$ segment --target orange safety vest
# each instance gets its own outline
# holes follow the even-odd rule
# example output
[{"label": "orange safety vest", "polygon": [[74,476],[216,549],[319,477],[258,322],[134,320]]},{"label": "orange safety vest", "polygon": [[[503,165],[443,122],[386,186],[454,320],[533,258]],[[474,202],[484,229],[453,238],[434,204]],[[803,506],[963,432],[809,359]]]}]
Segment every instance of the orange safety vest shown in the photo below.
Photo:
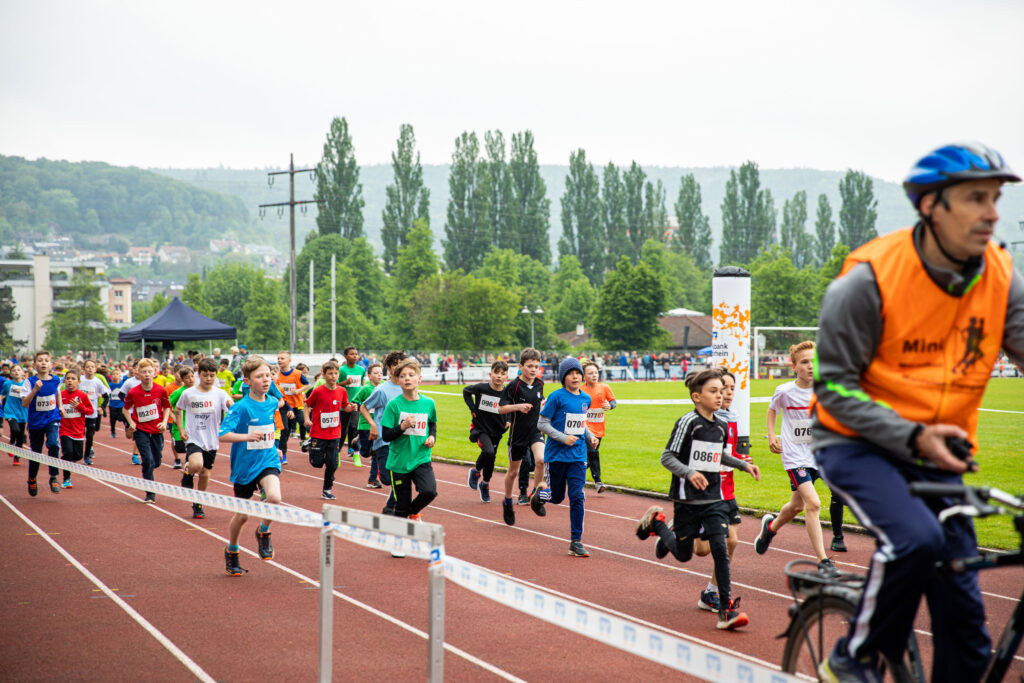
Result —
[{"label": "orange safety vest", "polygon": [[293,409],[297,409],[302,408],[304,404],[302,390],[303,385],[301,381],[302,373],[292,367],[288,376],[279,373],[276,383],[281,392],[286,403]]},{"label": "orange safety vest", "polygon": [[[946,292],[930,278],[914,246],[911,227],[874,239],[851,253],[845,261],[840,277],[857,264],[867,261],[873,268],[881,299],[882,334],[874,359],[860,377],[860,387],[869,398],[895,410],[903,419],[926,424],[954,424],[964,429],[975,446],[978,409],[1002,345],[1009,289],[1013,271],[1010,255],[990,240],[985,253],[985,269],[964,295],[957,297]],[[836,419],[816,401],[811,406],[822,426],[849,437],[858,435]]]}]

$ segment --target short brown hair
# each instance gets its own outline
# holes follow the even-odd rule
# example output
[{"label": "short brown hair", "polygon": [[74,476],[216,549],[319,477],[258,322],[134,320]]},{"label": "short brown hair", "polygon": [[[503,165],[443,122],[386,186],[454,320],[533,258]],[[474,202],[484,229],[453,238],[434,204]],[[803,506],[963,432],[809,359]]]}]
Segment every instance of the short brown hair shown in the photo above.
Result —
[{"label": "short brown hair", "polygon": [[379,363],[373,363],[368,366],[366,370],[366,374],[368,374],[375,368],[381,368],[383,372],[383,366]]},{"label": "short brown hair", "polygon": [[530,360],[542,361],[541,353],[538,350],[531,347],[525,347],[520,355],[519,364],[521,365]]},{"label": "short brown hair", "polygon": [[796,355],[801,352],[807,350],[814,350],[816,346],[814,341],[807,340],[794,345],[790,346],[789,350],[791,362],[796,363]]},{"label": "short brown hair", "polygon": [[585,373],[587,368],[591,366],[597,368],[600,374],[600,366],[595,362],[591,360],[588,360],[582,363],[582,369]]},{"label": "short brown hair", "polygon": [[499,360],[492,363],[491,367],[491,371],[503,371],[507,373],[508,369],[508,365],[505,361]]},{"label": "short brown hair", "polygon": [[218,373],[218,363],[211,358],[204,358],[198,362],[196,368],[197,372],[209,372]]},{"label": "short brown hair", "polygon": [[73,375],[78,379],[80,379],[80,375],[77,369],[75,368],[70,368],[64,373],[64,378],[67,378],[68,375]]},{"label": "short brown hair", "polygon": [[257,356],[255,357],[251,357],[242,364],[241,370],[245,379],[249,379],[252,373],[259,369],[260,367],[265,365],[269,368],[270,364],[261,357]]},{"label": "short brown hair", "polygon": [[690,373],[686,378],[686,385],[691,394],[696,393],[701,393],[705,385],[710,381],[716,379],[721,380],[721,373],[714,369],[707,369],[697,372]]},{"label": "short brown hair", "polygon": [[405,368],[413,368],[417,375],[421,375],[421,367],[418,361],[414,359],[405,359],[397,364],[393,371],[394,376],[397,378]]},{"label": "short brown hair", "polygon": [[142,358],[136,362],[135,367],[136,371],[140,370],[146,367],[151,367],[156,369],[156,363],[152,359],[146,358]]},{"label": "short brown hair", "polygon": [[407,358],[405,351],[393,351],[384,356],[384,368],[390,373],[394,367]]},{"label": "short brown hair", "polygon": [[336,361],[328,360],[322,365],[320,370],[321,374],[323,374],[330,370],[336,371],[340,371],[339,365]]},{"label": "short brown hair", "polygon": [[48,356],[52,358],[52,354],[46,350],[38,350],[33,357],[33,361],[38,361],[41,356]]}]

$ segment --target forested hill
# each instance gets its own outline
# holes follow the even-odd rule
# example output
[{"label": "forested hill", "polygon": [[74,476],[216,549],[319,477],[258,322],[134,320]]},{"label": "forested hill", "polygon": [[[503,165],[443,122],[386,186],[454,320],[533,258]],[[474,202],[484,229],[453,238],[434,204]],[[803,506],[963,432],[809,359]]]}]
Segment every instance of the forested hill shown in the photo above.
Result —
[{"label": "forested hill", "polygon": [[60,234],[73,236],[77,246],[104,248],[122,252],[129,246],[148,246],[162,243],[206,249],[211,235],[235,232],[243,235],[250,226],[250,211],[241,198],[213,191],[134,167],[118,167],[99,162],[75,163],[45,160],[28,161],[20,157],[0,156],[0,240],[9,244],[16,236],[34,232],[52,235],[51,226],[58,226]]}]

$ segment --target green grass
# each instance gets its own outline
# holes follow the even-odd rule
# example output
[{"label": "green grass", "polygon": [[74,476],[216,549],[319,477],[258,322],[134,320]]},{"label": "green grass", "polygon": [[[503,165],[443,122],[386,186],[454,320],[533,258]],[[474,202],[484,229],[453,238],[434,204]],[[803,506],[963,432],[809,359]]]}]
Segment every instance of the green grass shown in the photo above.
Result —
[{"label": "green grass", "polygon": [[[676,419],[693,408],[685,405],[649,406],[622,405],[607,416],[606,436],[601,445],[602,473],[605,483],[662,493],[667,491],[670,476],[658,462]],[[1024,414],[981,412],[979,420],[979,472],[967,478],[968,483],[995,486],[1012,493],[1024,493],[1024,472],[1020,466],[1020,447],[1016,439],[1024,429]],[[779,456],[769,452],[764,432],[767,403],[754,403],[751,407],[751,430],[752,456],[763,472],[760,483],[741,473],[736,474],[737,498],[742,506],[764,511],[775,511],[789,499],[789,484]],[[429,394],[438,405],[438,443],[434,450],[438,457],[469,461],[475,460],[479,449],[468,441],[469,414],[462,400],[460,386],[424,386],[425,391],[457,394],[451,398]],[[1024,411],[1024,381],[1008,378],[991,380],[983,402],[983,408]],[[633,383],[610,383],[618,399],[686,399],[682,382]],[[999,516],[977,522],[979,541],[984,546],[999,548],[1017,547],[1018,540],[1009,517]],[[775,386],[786,380],[754,380],[752,388],[753,397],[770,396]],[[818,481],[819,495],[822,499],[822,519],[828,519],[829,494],[825,485]],[[506,456],[502,447],[497,456],[497,466],[507,466]]]}]

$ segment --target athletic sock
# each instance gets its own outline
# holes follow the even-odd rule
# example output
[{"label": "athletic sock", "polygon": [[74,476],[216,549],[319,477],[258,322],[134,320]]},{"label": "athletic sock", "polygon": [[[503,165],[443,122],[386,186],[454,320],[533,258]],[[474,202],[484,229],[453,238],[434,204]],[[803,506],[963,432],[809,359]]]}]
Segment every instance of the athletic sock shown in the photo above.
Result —
[{"label": "athletic sock", "polygon": [[504,498],[504,502],[507,504],[512,504],[513,500],[512,498]]},{"label": "athletic sock", "polygon": [[265,533],[269,532],[269,525],[266,525],[266,523],[261,523],[259,529],[261,533]]},{"label": "athletic sock", "polygon": [[235,553],[239,552],[239,546],[230,544],[228,546],[228,552]]},{"label": "athletic sock", "polygon": [[717,593],[718,591],[717,586],[709,582],[707,585],[706,590],[712,593],[718,594]]}]

